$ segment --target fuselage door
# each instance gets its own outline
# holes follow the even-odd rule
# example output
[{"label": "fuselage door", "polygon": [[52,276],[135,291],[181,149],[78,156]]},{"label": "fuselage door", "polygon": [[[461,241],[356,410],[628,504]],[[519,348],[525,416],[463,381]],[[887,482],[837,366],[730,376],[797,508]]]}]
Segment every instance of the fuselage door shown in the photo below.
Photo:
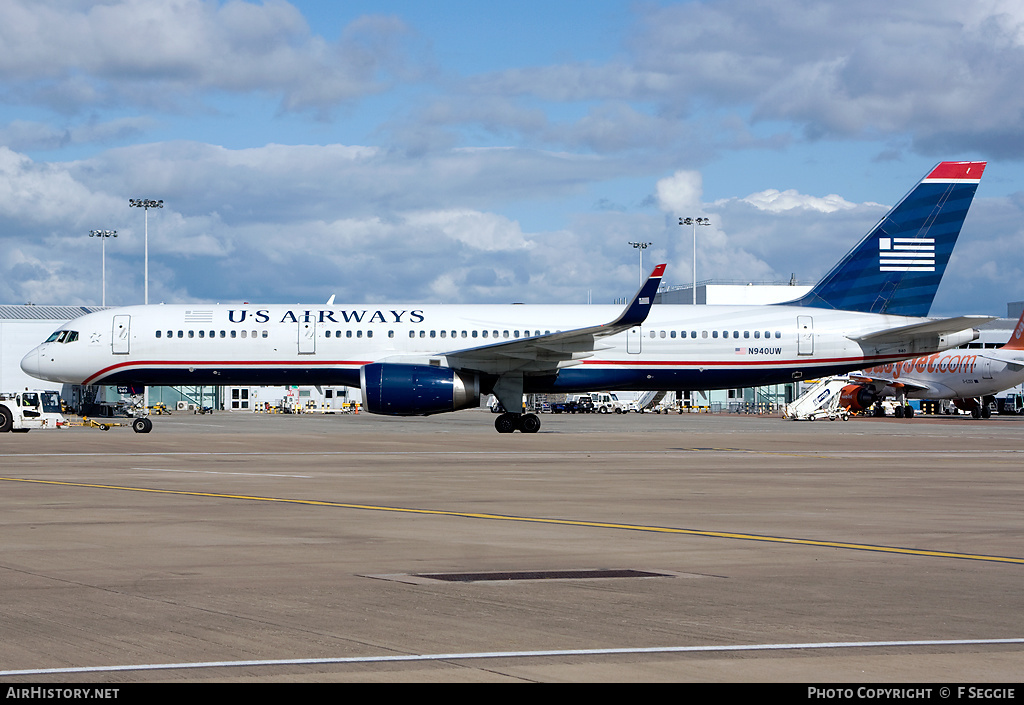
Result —
[{"label": "fuselage door", "polygon": [[122,315],[113,316],[112,339],[112,352],[115,354],[128,354],[130,351],[129,345],[130,337],[130,315]]},{"label": "fuselage door", "polygon": [[640,326],[635,326],[627,331],[626,336],[626,343],[627,353],[632,354],[639,354],[641,351],[642,331]]},{"label": "fuselage door", "polygon": [[298,354],[314,354],[316,341],[316,325],[314,320],[302,321],[300,320],[298,324]]},{"label": "fuselage door", "polygon": [[811,316],[797,316],[798,332],[798,355],[806,356],[813,355],[814,347],[813,320]]}]

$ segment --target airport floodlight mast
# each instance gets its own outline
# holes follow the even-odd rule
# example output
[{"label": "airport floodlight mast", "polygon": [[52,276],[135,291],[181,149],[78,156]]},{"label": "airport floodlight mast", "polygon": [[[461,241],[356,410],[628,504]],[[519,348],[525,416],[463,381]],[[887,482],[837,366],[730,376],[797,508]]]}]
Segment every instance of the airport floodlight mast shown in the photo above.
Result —
[{"label": "airport floodlight mast", "polygon": [[653,243],[647,242],[631,242],[628,243],[630,244],[639,251],[639,265],[640,283],[642,287],[645,280],[643,266],[642,262],[643,258],[643,250],[650,246]]},{"label": "airport floodlight mast", "polygon": [[145,234],[144,257],[144,303],[148,305],[148,210],[151,208],[163,208],[163,200],[137,199],[129,199],[130,207],[141,207],[145,209]]},{"label": "airport floodlight mast", "polygon": [[105,246],[106,238],[111,237],[117,237],[117,230],[90,230],[89,236],[99,238],[102,244],[101,251],[102,287],[102,300],[101,305],[105,307]]},{"label": "airport floodlight mast", "polygon": [[693,229],[693,262],[692,303],[695,305],[697,301],[696,293],[697,289],[696,264],[696,228],[698,225],[703,226],[710,226],[710,218],[685,218],[679,217],[679,225],[691,225]]}]

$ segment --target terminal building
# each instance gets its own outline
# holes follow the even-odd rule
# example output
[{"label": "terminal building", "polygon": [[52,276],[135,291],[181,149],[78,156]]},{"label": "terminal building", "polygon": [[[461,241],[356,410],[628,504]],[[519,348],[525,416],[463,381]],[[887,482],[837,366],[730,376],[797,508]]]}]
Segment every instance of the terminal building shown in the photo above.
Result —
[{"label": "terminal building", "polygon": [[[75,387],[42,381],[28,376],[20,369],[20,361],[29,351],[69,320],[102,309],[94,306],[0,305],[0,392],[14,392],[26,389],[58,391],[71,408],[79,411],[88,410],[91,415],[110,413],[126,403],[137,390],[111,386]],[[286,387],[196,386],[192,387],[152,387],[147,390],[147,404],[173,410],[208,410],[250,412],[275,410],[333,412],[349,410],[362,401],[359,388],[298,386]],[[664,305],[704,305],[750,305],[780,303],[803,296],[812,287],[790,283],[746,283],[698,281],[695,293],[692,286],[665,287],[657,293],[654,303]],[[694,391],[663,390],[668,394],[661,400],[678,406],[718,411],[774,411],[797,398],[801,390],[796,382],[765,387]],[[980,338],[967,346],[973,348],[998,348],[1007,341],[1024,308],[1024,301],[1007,304],[1007,318],[994,320],[980,327]],[[1018,386],[1007,393],[1024,393]]]}]

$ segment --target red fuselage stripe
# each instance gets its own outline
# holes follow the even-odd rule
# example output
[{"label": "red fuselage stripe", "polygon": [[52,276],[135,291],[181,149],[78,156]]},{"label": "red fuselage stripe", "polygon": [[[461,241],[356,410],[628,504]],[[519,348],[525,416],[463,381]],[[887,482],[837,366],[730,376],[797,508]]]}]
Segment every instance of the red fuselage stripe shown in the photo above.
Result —
[{"label": "red fuselage stripe", "polygon": [[[691,368],[728,367],[737,368],[767,366],[817,366],[829,364],[845,364],[850,363],[873,364],[883,361],[896,361],[892,356],[854,357],[758,360],[740,359],[726,361],[634,360],[584,360],[582,364],[592,366],[625,367],[647,368],[652,367],[670,367]],[[361,367],[373,361],[367,360],[299,360],[277,361],[255,360],[243,361],[233,360],[209,361],[147,360],[143,361],[128,361],[109,366],[95,373],[81,383],[85,385],[91,384],[114,371],[134,367],[142,368],[155,367],[203,367],[241,368],[258,367],[266,368],[279,367]]]}]

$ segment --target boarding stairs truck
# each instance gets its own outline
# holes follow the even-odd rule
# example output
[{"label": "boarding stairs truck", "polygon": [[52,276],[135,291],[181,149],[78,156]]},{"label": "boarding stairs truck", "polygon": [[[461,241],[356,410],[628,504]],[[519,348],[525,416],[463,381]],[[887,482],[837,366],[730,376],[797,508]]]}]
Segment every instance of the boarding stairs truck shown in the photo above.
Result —
[{"label": "boarding stairs truck", "polygon": [[822,418],[847,420],[850,412],[840,404],[841,391],[850,381],[844,376],[836,376],[823,379],[812,386],[794,401],[784,407],[783,418],[795,420],[813,420]]},{"label": "boarding stairs truck", "polygon": [[22,392],[10,393],[0,393],[0,432],[26,432],[32,429],[59,428],[67,424],[61,412],[61,404],[58,391],[34,391],[26,390]]},{"label": "boarding stairs truck", "polygon": [[659,404],[667,393],[664,389],[660,391],[649,391],[642,394],[637,399],[636,403],[638,411],[642,412],[652,410]]}]

